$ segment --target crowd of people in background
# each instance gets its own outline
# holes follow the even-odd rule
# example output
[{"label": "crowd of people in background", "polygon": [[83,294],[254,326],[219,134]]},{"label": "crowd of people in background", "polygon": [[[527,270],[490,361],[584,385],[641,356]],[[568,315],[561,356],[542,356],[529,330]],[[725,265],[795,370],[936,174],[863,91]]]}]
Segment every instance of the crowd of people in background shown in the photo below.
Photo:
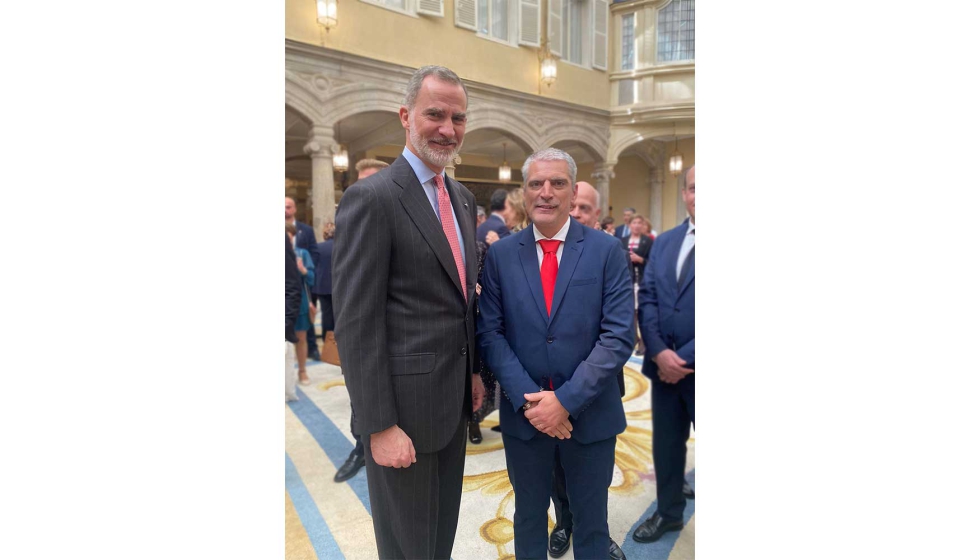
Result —
[{"label": "crowd of people in background", "polygon": [[[573,543],[576,558],[626,558],[605,524],[608,485],[611,481],[616,436],[625,429],[623,365],[633,352],[644,356],[643,373],[653,380],[654,458],[657,473],[658,509],[632,535],[637,542],[654,542],[667,531],[680,529],[684,500],[694,497],[683,477],[686,443],[694,416],[694,168],[686,172],[683,194],[690,218],[658,239],[648,220],[628,207],[618,228],[612,216],[603,218],[601,194],[587,182],[575,183],[576,165],[568,153],[552,148],[533,153],[522,167],[523,186],[493,191],[486,208],[477,205],[471,193],[443,171],[463,140],[467,96],[464,84],[448,68],[423,67],[413,75],[400,115],[407,145],[392,165],[374,159],[357,162],[358,179],[345,193],[334,222],[323,225],[323,242],[316,244],[311,227],[295,220],[296,202],[286,197],[287,287],[286,339],[295,344],[299,384],[308,384],[307,359],[321,359],[312,322],[319,304],[324,356],[336,333],[337,355],[351,395],[351,431],[357,445],[333,479],[343,483],[367,465],[376,540],[381,558],[449,557],[455,532],[465,443],[481,444],[480,422],[498,409],[511,482],[517,493],[515,543],[518,557],[561,557]],[[547,527],[542,506],[551,497],[557,520],[544,545],[540,537]],[[419,491],[432,495],[434,511],[419,510],[413,498]],[[415,516],[423,531],[406,531],[400,517]],[[423,469],[426,477],[406,477],[405,469]]]}]

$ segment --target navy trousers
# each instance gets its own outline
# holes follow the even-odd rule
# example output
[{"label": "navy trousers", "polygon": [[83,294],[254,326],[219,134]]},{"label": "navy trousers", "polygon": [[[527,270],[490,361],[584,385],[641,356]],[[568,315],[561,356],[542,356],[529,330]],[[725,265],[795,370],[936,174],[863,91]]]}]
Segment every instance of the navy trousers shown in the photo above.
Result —
[{"label": "navy trousers", "polygon": [[527,442],[505,434],[503,438],[509,478],[515,491],[515,511],[514,522],[516,559],[521,560],[543,560],[547,558],[548,528],[547,516],[553,481],[553,471],[557,452],[564,470],[570,509],[575,521],[574,535],[572,542],[575,559],[585,560],[609,558],[609,534],[607,522],[608,488],[612,481],[615,453],[616,437],[589,444],[582,444],[573,439],[561,440],[539,433]]},{"label": "navy trousers", "polygon": [[695,420],[695,374],[689,374],[676,384],[667,384],[657,379],[653,380],[652,400],[653,416],[653,455],[656,478],[658,504],[657,509],[662,518],[668,521],[682,521],[686,500],[682,493],[686,461],[686,444],[690,436],[690,428]]}]

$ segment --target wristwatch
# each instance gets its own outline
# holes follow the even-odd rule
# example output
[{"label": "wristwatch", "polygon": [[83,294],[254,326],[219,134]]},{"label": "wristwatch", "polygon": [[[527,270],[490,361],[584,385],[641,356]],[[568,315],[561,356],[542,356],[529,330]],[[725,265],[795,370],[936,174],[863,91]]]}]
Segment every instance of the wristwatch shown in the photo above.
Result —
[{"label": "wristwatch", "polygon": [[525,412],[531,408],[532,404],[532,402],[531,401],[527,401],[521,408]]}]

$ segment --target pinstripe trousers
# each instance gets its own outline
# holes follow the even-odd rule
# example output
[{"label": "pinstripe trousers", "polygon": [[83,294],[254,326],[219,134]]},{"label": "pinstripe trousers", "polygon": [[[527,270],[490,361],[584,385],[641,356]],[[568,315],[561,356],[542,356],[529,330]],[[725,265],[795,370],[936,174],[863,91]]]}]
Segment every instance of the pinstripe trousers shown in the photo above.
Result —
[{"label": "pinstripe trousers", "polygon": [[416,454],[416,463],[407,468],[380,467],[373,459],[369,442],[370,436],[365,437],[364,446],[369,493],[378,552],[380,560],[395,560],[450,559],[457,526],[461,496],[466,444],[465,433],[465,417],[461,415],[458,428],[447,446],[437,452]]}]

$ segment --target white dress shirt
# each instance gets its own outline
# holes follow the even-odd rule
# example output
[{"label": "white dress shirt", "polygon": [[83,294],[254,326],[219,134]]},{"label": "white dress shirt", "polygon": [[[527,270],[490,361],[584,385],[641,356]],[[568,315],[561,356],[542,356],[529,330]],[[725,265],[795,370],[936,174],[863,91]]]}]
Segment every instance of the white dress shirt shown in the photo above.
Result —
[{"label": "white dress shirt", "polygon": [[676,276],[679,282],[680,281],[681,271],[685,260],[695,245],[695,226],[693,222],[689,221],[688,230],[681,247],[676,265]]},{"label": "white dress shirt", "polygon": [[544,253],[542,248],[538,241],[542,239],[548,240],[548,239],[561,241],[555,255],[559,265],[562,257],[565,239],[570,225],[570,216],[554,237],[549,238],[543,235],[538,229],[536,225],[532,225],[539,266],[539,270],[543,262]]}]

